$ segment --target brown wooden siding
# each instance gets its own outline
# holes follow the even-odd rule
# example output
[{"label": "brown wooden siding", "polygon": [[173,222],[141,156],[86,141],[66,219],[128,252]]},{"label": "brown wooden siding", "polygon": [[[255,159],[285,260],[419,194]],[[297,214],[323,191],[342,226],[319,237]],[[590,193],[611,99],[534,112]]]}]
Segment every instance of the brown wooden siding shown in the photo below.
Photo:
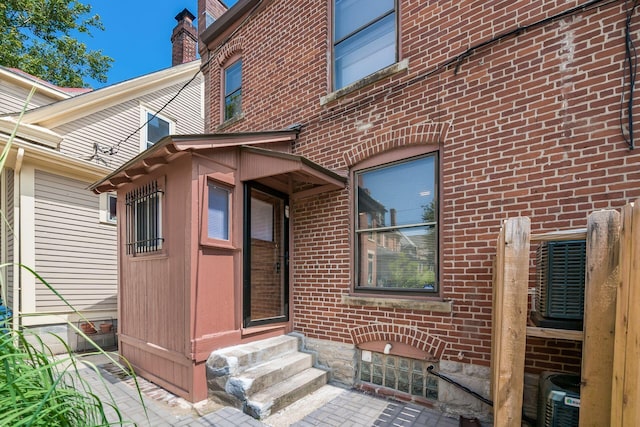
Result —
[{"label": "brown wooden siding", "polygon": [[[162,235],[164,239],[161,251],[137,256],[127,255],[124,246],[126,242],[125,227],[120,228],[121,249],[119,253],[121,264],[119,298],[120,308],[121,353],[138,368],[150,374],[164,379],[171,386],[183,389],[187,386],[182,381],[186,376],[183,370],[190,354],[190,321],[189,317],[190,303],[190,288],[189,247],[190,243],[188,213],[191,205],[189,192],[190,164],[187,158],[176,162],[169,168],[164,168],[149,178],[157,181],[159,186],[165,190],[162,202]],[[119,192],[118,209],[119,221],[126,221],[124,196],[128,191],[146,183],[142,181]],[[171,206],[165,203],[171,194]]]}]

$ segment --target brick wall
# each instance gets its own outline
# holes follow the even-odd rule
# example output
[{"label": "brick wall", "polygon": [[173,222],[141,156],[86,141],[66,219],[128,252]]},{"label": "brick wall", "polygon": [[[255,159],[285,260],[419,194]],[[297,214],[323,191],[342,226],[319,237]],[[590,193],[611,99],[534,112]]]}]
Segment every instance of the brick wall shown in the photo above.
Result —
[{"label": "brick wall", "polygon": [[[215,62],[209,69],[207,94],[209,130],[234,131],[278,130],[294,123],[305,124],[293,151],[334,170],[346,171],[354,164],[346,153],[361,153],[361,159],[392,147],[413,144],[438,144],[441,161],[441,297],[453,300],[453,313],[441,314],[406,309],[342,305],[341,298],[352,290],[351,258],[353,250],[349,188],[293,203],[292,291],[294,328],[312,338],[352,343],[351,329],[378,323],[412,327],[448,342],[443,357],[466,363],[489,365],[491,341],[491,299],[492,257],[501,220],[520,215],[531,216],[533,232],[585,227],[587,214],[596,209],[620,207],[640,195],[640,150],[630,151],[619,131],[624,61],[624,2],[616,2],[559,19],[492,43],[447,67],[438,66],[464,52],[467,48],[518,26],[528,25],[583,3],[576,1],[440,2],[400,1],[401,59],[408,59],[409,68],[321,106],[320,98],[331,92],[328,59],[330,49],[328,3],[299,0],[275,0],[248,21],[234,37],[235,50],[243,54],[243,119],[220,129],[220,68]],[[574,370],[579,363],[580,344],[534,338],[528,341],[528,368],[533,371],[555,367]],[[415,134],[415,128],[428,122],[440,130]],[[637,39],[640,31],[635,19],[632,36]]]},{"label": "brick wall", "polygon": [[202,33],[206,28],[206,14],[208,13],[212,18],[217,19],[228,9],[221,0],[198,0],[198,14],[197,18],[198,24],[198,34]]}]

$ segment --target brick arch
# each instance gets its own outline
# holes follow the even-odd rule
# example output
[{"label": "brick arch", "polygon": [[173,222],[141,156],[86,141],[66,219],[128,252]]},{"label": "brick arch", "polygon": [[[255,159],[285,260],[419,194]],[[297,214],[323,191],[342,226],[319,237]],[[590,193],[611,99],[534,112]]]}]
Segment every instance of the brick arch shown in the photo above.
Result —
[{"label": "brick arch", "polygon": [[446,342],[435,336],[411,327],[388,324],[372,324],[351,329],[351,334],[355,345],[361,344],[373,341],[383,341],[401,343],[409,345],[429,354],[437,360],[441,359],[447,346]]},{"label": "brick arch", "polygon": [[216,57],[219,66],[223,66],[227,60],[236,54],[242,52],[242,46],[244,43],[242,37],[237,37],[226,43],[218,53]]},{"label": "brick arch", "polygon": [[404,147],[412,145],[431,144],[437,144],[444,140],[449,124],[445,122],[431,122],[414,125],[406,128],[391,130],[385,133],[352,148],[344,153],[344,160],[348,167],[350,167],[367,158],[394,148]]}]

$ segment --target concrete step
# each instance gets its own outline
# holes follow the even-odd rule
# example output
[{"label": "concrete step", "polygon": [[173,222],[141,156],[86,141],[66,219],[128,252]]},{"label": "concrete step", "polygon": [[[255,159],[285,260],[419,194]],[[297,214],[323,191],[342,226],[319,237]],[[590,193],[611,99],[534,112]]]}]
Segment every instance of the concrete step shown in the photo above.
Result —
[{"label": "concrete step", "polygon": [[251,396],[273,385],[312,367],[313,363],[313,357],[309,354],[299,352],[285,354],[280,357],[244,370],[240,375],[230,378],[227,382],[227,391],[232,393],[237,397],[245,400],[247,396]]},{"label": "concrete step", "polygon": [[263,419],[273,413],[311,393],[327,383],[327,372],[316,368],[309,368],[294,375],[283,381],[273,385],[257,393],[250,396],[246,402],[244,412],[258,419]]},{"label": "concrete step", "polygon": [[229,347],[212,352],[207,361],[207,368],[210,374],[214,376],[238,375],[251,367],[280,357],[284,354],[292,353],[297,351],[299,347],[299,342],[298,338],[286,335],[276,337],[245,344]]}]

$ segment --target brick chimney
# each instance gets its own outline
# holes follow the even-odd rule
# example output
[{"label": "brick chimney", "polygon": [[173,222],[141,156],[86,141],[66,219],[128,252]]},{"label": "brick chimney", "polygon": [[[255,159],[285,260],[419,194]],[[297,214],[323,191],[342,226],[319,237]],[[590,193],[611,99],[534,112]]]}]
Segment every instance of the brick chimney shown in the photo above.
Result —
[{"label": "brick chimney", "polygon": [[172,66],[178,65],[183,63],[190,62],[196,59],[197,39],[196,27],[192,24],[195,16],[185,8],[175,18],[178,22],[174,29],[171,37],[172,47]]}]

